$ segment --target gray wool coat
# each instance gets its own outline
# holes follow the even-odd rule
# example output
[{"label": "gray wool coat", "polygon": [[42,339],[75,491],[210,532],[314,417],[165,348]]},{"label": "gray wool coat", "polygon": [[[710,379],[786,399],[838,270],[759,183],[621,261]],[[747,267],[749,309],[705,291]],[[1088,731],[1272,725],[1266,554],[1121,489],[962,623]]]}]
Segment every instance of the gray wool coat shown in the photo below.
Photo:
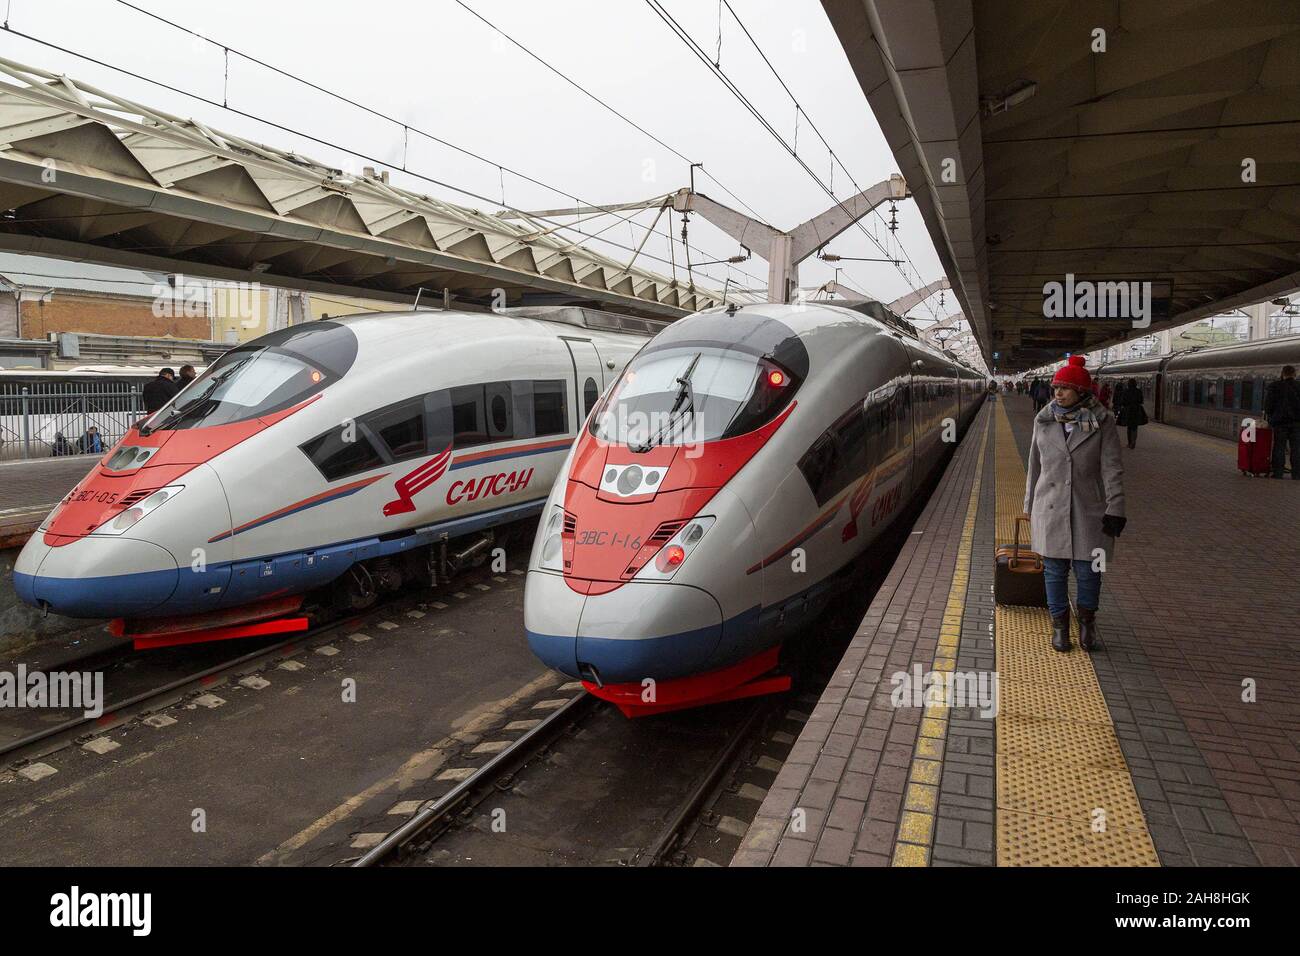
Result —
[{"label": "gray wool coat", "polygon": [[1032,549],[1045,557],[1093,561],[1095,549],[1103,549],[1108,564],[1113,555],[1114,538],[1103,534],[1103,515],[1125,516],[1123,469],[1119,435],[1112,412],[1099,405],[1095,408],[1100,427],[1086,434],[1076,426],[1067,440],[1061,424],[1054,420],[1049,403],[1035,416],[1027,472],[1024,511],[1032,516]]}]

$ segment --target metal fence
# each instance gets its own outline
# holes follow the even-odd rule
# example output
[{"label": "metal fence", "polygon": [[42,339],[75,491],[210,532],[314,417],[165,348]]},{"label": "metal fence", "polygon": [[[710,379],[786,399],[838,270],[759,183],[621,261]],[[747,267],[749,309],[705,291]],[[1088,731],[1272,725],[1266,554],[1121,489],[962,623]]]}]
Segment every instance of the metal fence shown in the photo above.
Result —
[{"label": "metal fence", "polygon": [[0,381],[0,460],[35,459],[89,453],[93,445],[88,433],[92,427],[98,430],[104,452],[120,440],[129,428],[144,415],[141,393],[143,380],[117,379],[108,381],[80,380]]}]

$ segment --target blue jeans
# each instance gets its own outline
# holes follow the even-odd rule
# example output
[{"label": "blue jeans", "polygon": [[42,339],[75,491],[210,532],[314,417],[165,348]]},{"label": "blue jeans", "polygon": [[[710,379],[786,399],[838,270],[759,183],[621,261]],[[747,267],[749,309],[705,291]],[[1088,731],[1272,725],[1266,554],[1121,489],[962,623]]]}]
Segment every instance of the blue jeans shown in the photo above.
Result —
[{"label": "blue jeans", "polygon": [[1077,588],[1077,604],[1080,609],[1094,610],[1098,608],[1101,586],[1101,572],[1093,571],[1091,561],[1044,557],[1044,577],[1049,613],[1054,617],[1059,617],[1069,610],[1068,589],[1068,578],[1071,564],[1074,570]]}]

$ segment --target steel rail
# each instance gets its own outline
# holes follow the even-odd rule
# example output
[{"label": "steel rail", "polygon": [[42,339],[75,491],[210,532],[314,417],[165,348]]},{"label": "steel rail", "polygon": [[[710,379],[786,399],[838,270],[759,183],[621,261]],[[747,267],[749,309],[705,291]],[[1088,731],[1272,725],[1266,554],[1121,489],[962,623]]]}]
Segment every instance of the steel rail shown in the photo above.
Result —
[{"label": "steel rail", "polygon": [[351,863],[354,868],[370,867],[382,862],[428,829],[446,820],[464,801],[490,781],[495,782],[503,769],[520,767],[533,758],[571,722],[585,716],[594,706],[598,699],[584,691],[571,699],[453,788],[446,794],[424,807],[362,856]]},{"label": "steel rail", "polygon": [[750,712],[691,790],[653,841],[637,855],[634,865],[638,867],[656,867],[674,847],[687,825],[698,816],[704,804],[734,763],[742,747],[751,740],[754,731],[763,718],[773,708],[770,698],[757,698]]}]

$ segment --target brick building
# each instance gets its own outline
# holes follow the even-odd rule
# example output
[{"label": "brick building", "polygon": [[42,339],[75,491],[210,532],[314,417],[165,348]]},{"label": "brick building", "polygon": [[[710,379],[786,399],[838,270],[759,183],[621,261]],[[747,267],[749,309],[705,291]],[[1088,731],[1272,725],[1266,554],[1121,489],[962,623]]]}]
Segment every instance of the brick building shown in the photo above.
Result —
[{"label": "brick building", "polygon": [[174,301],[167,275],[36,256],[0,252],[0,338],[48,340],[50,333],[75,332],[122,336],[210,340],[212,336],[210,308],[206,301]]}]

